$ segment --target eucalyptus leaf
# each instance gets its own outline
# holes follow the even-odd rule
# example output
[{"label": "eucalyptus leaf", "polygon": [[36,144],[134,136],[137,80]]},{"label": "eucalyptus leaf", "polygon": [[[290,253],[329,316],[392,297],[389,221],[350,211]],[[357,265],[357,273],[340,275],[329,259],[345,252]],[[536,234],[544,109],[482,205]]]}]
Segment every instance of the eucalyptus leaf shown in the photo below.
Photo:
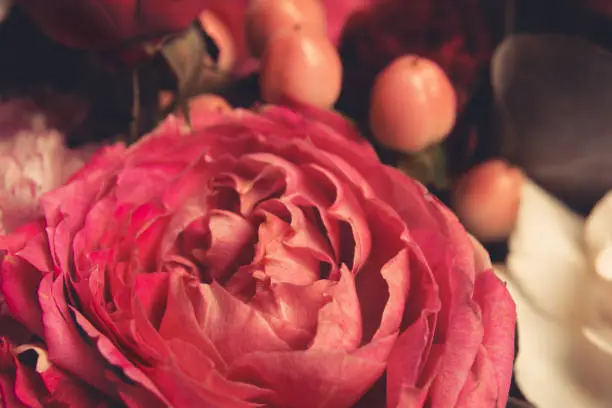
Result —
[{"label": "eucalyptus leaf", "polygon": [[402,172],[426,185],[431,185],[438,189],[447,189],[449,181],[447,177],[446,166],[446,160],[442,145],[434,145],[422,151],[414,154],[409,154],[404,156],[398,160],[397,166]]},{"label": "eucalyptus leaf", "polygon": [[497,111],[500,119],[503,144],[507,158],[525,169],[526,173],[539,184],[575,209],[585,212],[612,187],[612,53],[577,37],[553,34],[522,34],[508,37],[497,49],[492,60],[491,78]]},{"label": "eucalyptus leaf", "polygon": [[219,70],[208,49],[205,36],[200,27],[194,25],[187,30],[167,41],[161,48],[160,52],[175,75],[177,81],[178,105],[187,98],[205,92],[217,92],[223,89],[229,84],[230,78],[228,73]]}]

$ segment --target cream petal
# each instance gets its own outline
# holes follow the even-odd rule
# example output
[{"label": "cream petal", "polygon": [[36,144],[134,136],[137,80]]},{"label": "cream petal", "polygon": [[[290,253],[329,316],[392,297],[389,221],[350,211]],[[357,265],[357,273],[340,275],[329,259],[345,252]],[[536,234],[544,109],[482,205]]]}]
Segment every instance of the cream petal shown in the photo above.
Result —
[{"label": "cream petal", "polygon": [[[598,308],[600,296],[608,290],[607,285],[595,285],[592,264],[585,253],[584,232],[585,220],[572,212],[560,202],[529,180],[524,186],[517,223],[509,243],[509,254],[506,267],[496,267],[497,274],[508,283],[508,288],[517,306],[519,336],[518,343],[519,351],[515,365],[515,372],[517,383],[525,395],[536,407],[545,408],[568,407],[593,408],[604,408],[612,405],[612,390],[609,386],[609,380],[612,376],[612,357],[601,344],[607,346],[604,326],[598,326],[599,320],[586,320],[594,327],[582,328],[586,318],[601,312]],[[597,342],[585,334],[600,336]]]},{"label": "cream petal", "polygon": [[605,354],[612,356],[612,305],[610,302],[610,296],[612,293],[612,282],[601,280],[592,272],[585,281],[583,285],[585,294],[583,297],[582,320],[582,333],[593,345],[597,347]]},{"label": "cream petal", "polygon": [[519,351],[515,365],[515,377],[518,385],[528,400],[538,408],[578,407],[583,408],[599,408],[610,407],[612,400],[612,390],[609,386],[609,380],[612,376],[612,357],[601,352],[574,328],[543,317],[520,293],[515,286],[509,283],[508,287],[517,305]]},{"label": "cream petal", "polygon": [[596,255],[595,260],[595,269],[599,277],[607,281],[612,281],[612,243],[609,243]]},{"label": "cream petal", "polygon": [[612,192],[608,192],[595,206],[586,221],[584,231],[585,251],[591,262],[592,271],[587,281],[588,296],[584,297],[586,301],[585,318],[587,323],[583,331],[584,336],[608,355],[612,355],[612,305],[609,300],[612,288]]},{"label": "cream petal", "polygon": [[595,206],[587,218],[584,231],[584,237],[588,254],[593,261],[596,270],[599,276],[607,280],[612,280],[612,262],[607,262],[612,255],[612,192],[608,192]]},{"label": "cream petal", "polygon": [[16,355],[29,351],[36,353],[37,358],[36,367],[36,371],[40,373],[45,371],[49,369],[52,364],[49,359],[48,354],[46,350],[38,346],[31,344],[25,344],[15,348],[13,352]]},{"label": "cream petal", "polygon": [[507,260],[507,277],[514,283],[516,290],[522,293],[541,312],[555,318],[562,319],[572,318],[575,314],[582,282],[588,267],[583,251],[582,235],[584,219],[571,211],[559,201],[531,181],[525,181],[521,195],[521,203],[515,228],[509,240],[509,254]]}]

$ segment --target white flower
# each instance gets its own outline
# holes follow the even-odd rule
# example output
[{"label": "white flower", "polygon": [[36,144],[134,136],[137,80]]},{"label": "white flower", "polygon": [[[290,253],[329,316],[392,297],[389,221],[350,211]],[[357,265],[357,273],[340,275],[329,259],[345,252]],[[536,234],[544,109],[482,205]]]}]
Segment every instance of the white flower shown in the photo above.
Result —
[{"label": "white flower", "polygon": [[42,114],[34,112],[28,104],[20,100],[0,103],[0,233],[6,233],[41,215],[39,205],[41,195],[61,185],[78,169],[83,165],[86,154],[65,148],[63,137],[59,132],[46,127],[45,118]]},{"label": "white flower", "polygon": [[508,287],[517,305],[519,335],[518,340],[519,352],[515,367],[516,381],[528,400],[539,408],[610,408],[612,404],[612,193],[605,197],[586,219],[574,213],[559,201],[529,180],[523,187],[517,224],[509,242],[509,254],[505,270],[500,270],[501,277],[508,282]]}]

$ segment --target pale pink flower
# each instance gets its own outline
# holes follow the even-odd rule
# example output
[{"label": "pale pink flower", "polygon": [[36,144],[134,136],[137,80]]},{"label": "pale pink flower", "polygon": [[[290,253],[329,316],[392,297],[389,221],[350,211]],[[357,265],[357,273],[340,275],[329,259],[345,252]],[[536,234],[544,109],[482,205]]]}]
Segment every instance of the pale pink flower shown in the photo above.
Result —
[{"label": "pale pink flower", "polygon": [[23,100],[0,103],[0,233],[7,233],[40,215],[39,202],[41,195],[61,185],[79,168],[83,165],[87,153],[71,150],[65,147],[63,135],[56,130],[47,128],[45,115],[36,111],[32,104]]}]

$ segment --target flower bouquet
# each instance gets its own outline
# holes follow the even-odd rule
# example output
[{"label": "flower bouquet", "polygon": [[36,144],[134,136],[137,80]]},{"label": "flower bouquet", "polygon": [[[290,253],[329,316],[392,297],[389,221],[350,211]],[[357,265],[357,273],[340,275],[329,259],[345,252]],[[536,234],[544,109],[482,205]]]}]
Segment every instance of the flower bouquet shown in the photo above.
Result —
[{"label": "flower bouquet", "polygon": [[[540,0],[527,9],[522,1],[290,0],[76,1],[15,0],[0,5],[0,131],[0,407],[177,407],[499,408],[508,407],[608,407],[612,400],[606,388],[612,347],[606,298],[610,279],[607,223],[610,204],[605,144],[609,53],[596,34],[549,32],[554,24],[533,10],[557,8],[567,15],[588,19],[592,27],[609,27],[609,11],[603,3],[567,1],[555,6]],[[582,149],[575,148],[579,132],[588,132]],[[532,24],[547,32],[535,34],[523,26]],[[514,344],[518,317],[518,356]]]}]

